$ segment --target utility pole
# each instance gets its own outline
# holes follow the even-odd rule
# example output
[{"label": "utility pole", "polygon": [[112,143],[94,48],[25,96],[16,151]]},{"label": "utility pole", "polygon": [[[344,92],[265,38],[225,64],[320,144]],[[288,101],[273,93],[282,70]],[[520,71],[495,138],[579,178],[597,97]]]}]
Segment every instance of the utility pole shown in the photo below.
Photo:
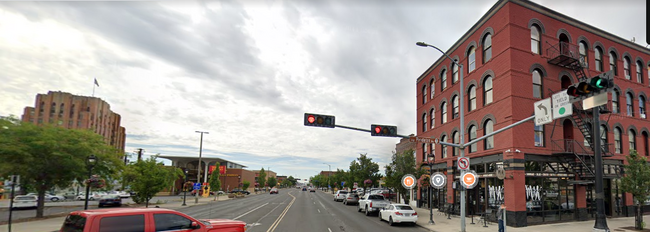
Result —
[{"label": "utility pole", "polygon": [[[200,183],[201,183],[201,176],[202,162],[201,157],[202,159],[202,146],[203,134],[209,134],[209,132],[197,131],[194,132],[199,133],[201,134],[200,141],[199,159],[198,163],[198,167],[197,182]],[[196,191],[195,198],[195,204],[198,204],[199,199],[198,196],[200,192],[201,189],[200,189]]]},{"label": "utility pole", "polygon": [[141,161],[143,153],[143,150],[145,149],[139,148],[137,149],[138,157],[138,161]]},{"label": "utility pole", "polygon": [[599,120],[600,114],[600,107],[593,107],[592,110],[593,117],[592,130],[594,132],[592,136],[594,146],[595,166],[595,179],[596,207],[597,211],[595,223],[593,230],[595,232],[608,232],[610,231],[607,225],[606,219],[604,199],[603,178],[602,150],[601,138],[600,133],[600,124]]}]

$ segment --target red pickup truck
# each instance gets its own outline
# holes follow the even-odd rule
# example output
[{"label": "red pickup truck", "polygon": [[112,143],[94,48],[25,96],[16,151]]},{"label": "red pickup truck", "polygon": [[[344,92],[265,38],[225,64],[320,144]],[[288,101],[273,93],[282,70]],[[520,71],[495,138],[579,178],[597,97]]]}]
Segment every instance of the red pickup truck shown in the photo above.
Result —
[{"label": "red pickup truck", "polygon": [[242,232],[246,231],[246,223],[242,221],[231,220],[227,219],[195,219],[187,215],[174,210],[159,208],[117,208],[113,209],[104,209],[77,211],[71,212],[66,218],[59,232],[122,232],[126,231],[133,232],[153,232],[157,231],[194,232]]}]

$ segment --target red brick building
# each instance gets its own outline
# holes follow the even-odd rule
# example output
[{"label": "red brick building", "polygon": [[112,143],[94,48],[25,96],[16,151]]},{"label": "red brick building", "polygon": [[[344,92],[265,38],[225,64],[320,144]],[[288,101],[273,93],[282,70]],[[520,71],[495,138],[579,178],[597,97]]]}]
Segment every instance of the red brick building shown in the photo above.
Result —
[{"label": "red brick building", "polygon": [[36,94],[35,107],[25,107],[22,117],[22,121],[34,123],[39,125],[45,123],[55,124],[70,129],[92,129],[96,133],[103,136],[106,142],[120,151],[124,154],[125,142],[125,128],[120,126],[121,116],[111,111],[109,104],[99,98],[73,95],[69,93],[49,91],[48,94]]},{"label": "red brick building", "polygon": [[[650,92],[648,70],[650,62],[650,50],[637,44],[532,2],[521,0],[500,0],[447,51],[447,55],[463,64],[464,86],[459,85],[459,68],[443,55],[417,79],[417,136],[437,138],[441,141],[460,143],[459,130],[465,130],[465,143],[526,118],[534,114],[533,103],[565,89],[573,83],[612,70],[615,74],[615,92],[610,94],[607,108],[613,113],[600,116],[602,136],[592,136],[602,139],[604,155],[604,187],[606,214],[612,216],[633,216],[633,200],[630,194],[623,193],[620,189],[621,165],[625,164],[625,156],[634,149],[644,156],[648,156],[648,130],[650,123],[646,117],[647,97],[646,92]],[[591,124],[585,115],[581,118],[574,112],[574,116],[555,120],[550,124],[535,126],[533,121],[529,121],[465,148],[465,155],[471,158],[471,169],[479,174],[479,183],[475,188],[467,191],[466,198],[468,215],[494,209],[503,201],[507,205],[508,225],[525,226],[532,224],[576,220],[593,220],[595,216],[595,194],[594,177],[584,170],[594,170],[591,141],[587,139],[591,132],[578,129]],[[417,163],[426,162],[426,154],[433,152],[436,157],[434,169],[446,174],[449,180],[458,181],[459,171],[455,168],[459,150],[438,145],[417,144]],[[434,192],[434,206],[453,204],[458,211],[460,192],[453,189],[454,181],[449,181],[445,189]],[[465,128],[459,128],[459,94],[464,94]],[[495,171],[500,168],[505,169],[506,179],[496,178]],[[417,194],[420,199],[426,198],[426,189]]]}]

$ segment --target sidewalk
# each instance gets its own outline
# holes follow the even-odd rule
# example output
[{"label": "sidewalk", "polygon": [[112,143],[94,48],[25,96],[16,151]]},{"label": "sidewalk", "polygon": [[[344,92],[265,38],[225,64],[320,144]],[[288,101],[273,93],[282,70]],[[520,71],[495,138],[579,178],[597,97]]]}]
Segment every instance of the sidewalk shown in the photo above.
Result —
[{"label": "sidewalk", "polygon": [[[63,223],[65,216],[59,217],[54,217],[46,219],[29,221],[24,222],[12,223],[12,232],[46,232],[59,231]],[[207,204],[213,201],[215,197],[199,198],[199,203],[195,205],[195,201],[194,197],[190,197],[188,196],[186,200],[186,206],[181,206],[182,202],[182,198],[170,200],[156,205],[156,202],[150,202],[149,207],[153,207],[158,206],[161,208],[173,209],[175,210],[183,208],[191,207],[198,205]],[[228,198],[227,195],[219,196],[218,201],[224,201],[231,200],[234,198]],[[8,231],[8,225],[0,225],[0,232],[4,232]],[[144,207],[144,205],[138,205],[135,207]],[[251,194],[252,196],[256,194]]]},{"label": "sidewalk", "polygon": [[[451,215],[451,219],[447,219],[447,215],[439,214],[437,209],[433,209],[433,217],[434,225],[429,225],[429,210],[422,208],[414,208],[418,214],[417,225],[435,232],[441,232],[460,231],[460,216]],[[571,231],[574,232],[592,232],[595,221],[592,219],[587,221],[575,221],[559,223],[538,225],[534,225],[526,227],[507,227],[505,231],[512,232],[522,232],[526,231],[545,232]],[[612,231],[622,232],[627,231],[639,231],[634,229],[634,217],[621,217],[617,218],[608,218],[607,221],[608,228]],[[491,232],[498,231],[498,223],[494,222],[485,227],[483,223],[478,223],[479,218],[476,215],[473,222],[477,224],[471,224],[472,220],[469,216],[465,219],[466,224],[465,228],[467,232]],[[650,215],[646,215],[643,220],[647,223],[650,219]],[[642,231],[650,231],[645,229]]]}]

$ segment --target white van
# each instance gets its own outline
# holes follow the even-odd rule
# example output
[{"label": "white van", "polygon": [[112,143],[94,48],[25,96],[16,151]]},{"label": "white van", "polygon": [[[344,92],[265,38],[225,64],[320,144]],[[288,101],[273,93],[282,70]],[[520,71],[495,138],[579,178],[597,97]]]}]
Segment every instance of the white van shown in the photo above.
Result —
[{"label": "white van", "polygon": [[29,195],[19,195],[14,198],[13,203],[13,208],[36,208],[37,206],[37,196]]}]

